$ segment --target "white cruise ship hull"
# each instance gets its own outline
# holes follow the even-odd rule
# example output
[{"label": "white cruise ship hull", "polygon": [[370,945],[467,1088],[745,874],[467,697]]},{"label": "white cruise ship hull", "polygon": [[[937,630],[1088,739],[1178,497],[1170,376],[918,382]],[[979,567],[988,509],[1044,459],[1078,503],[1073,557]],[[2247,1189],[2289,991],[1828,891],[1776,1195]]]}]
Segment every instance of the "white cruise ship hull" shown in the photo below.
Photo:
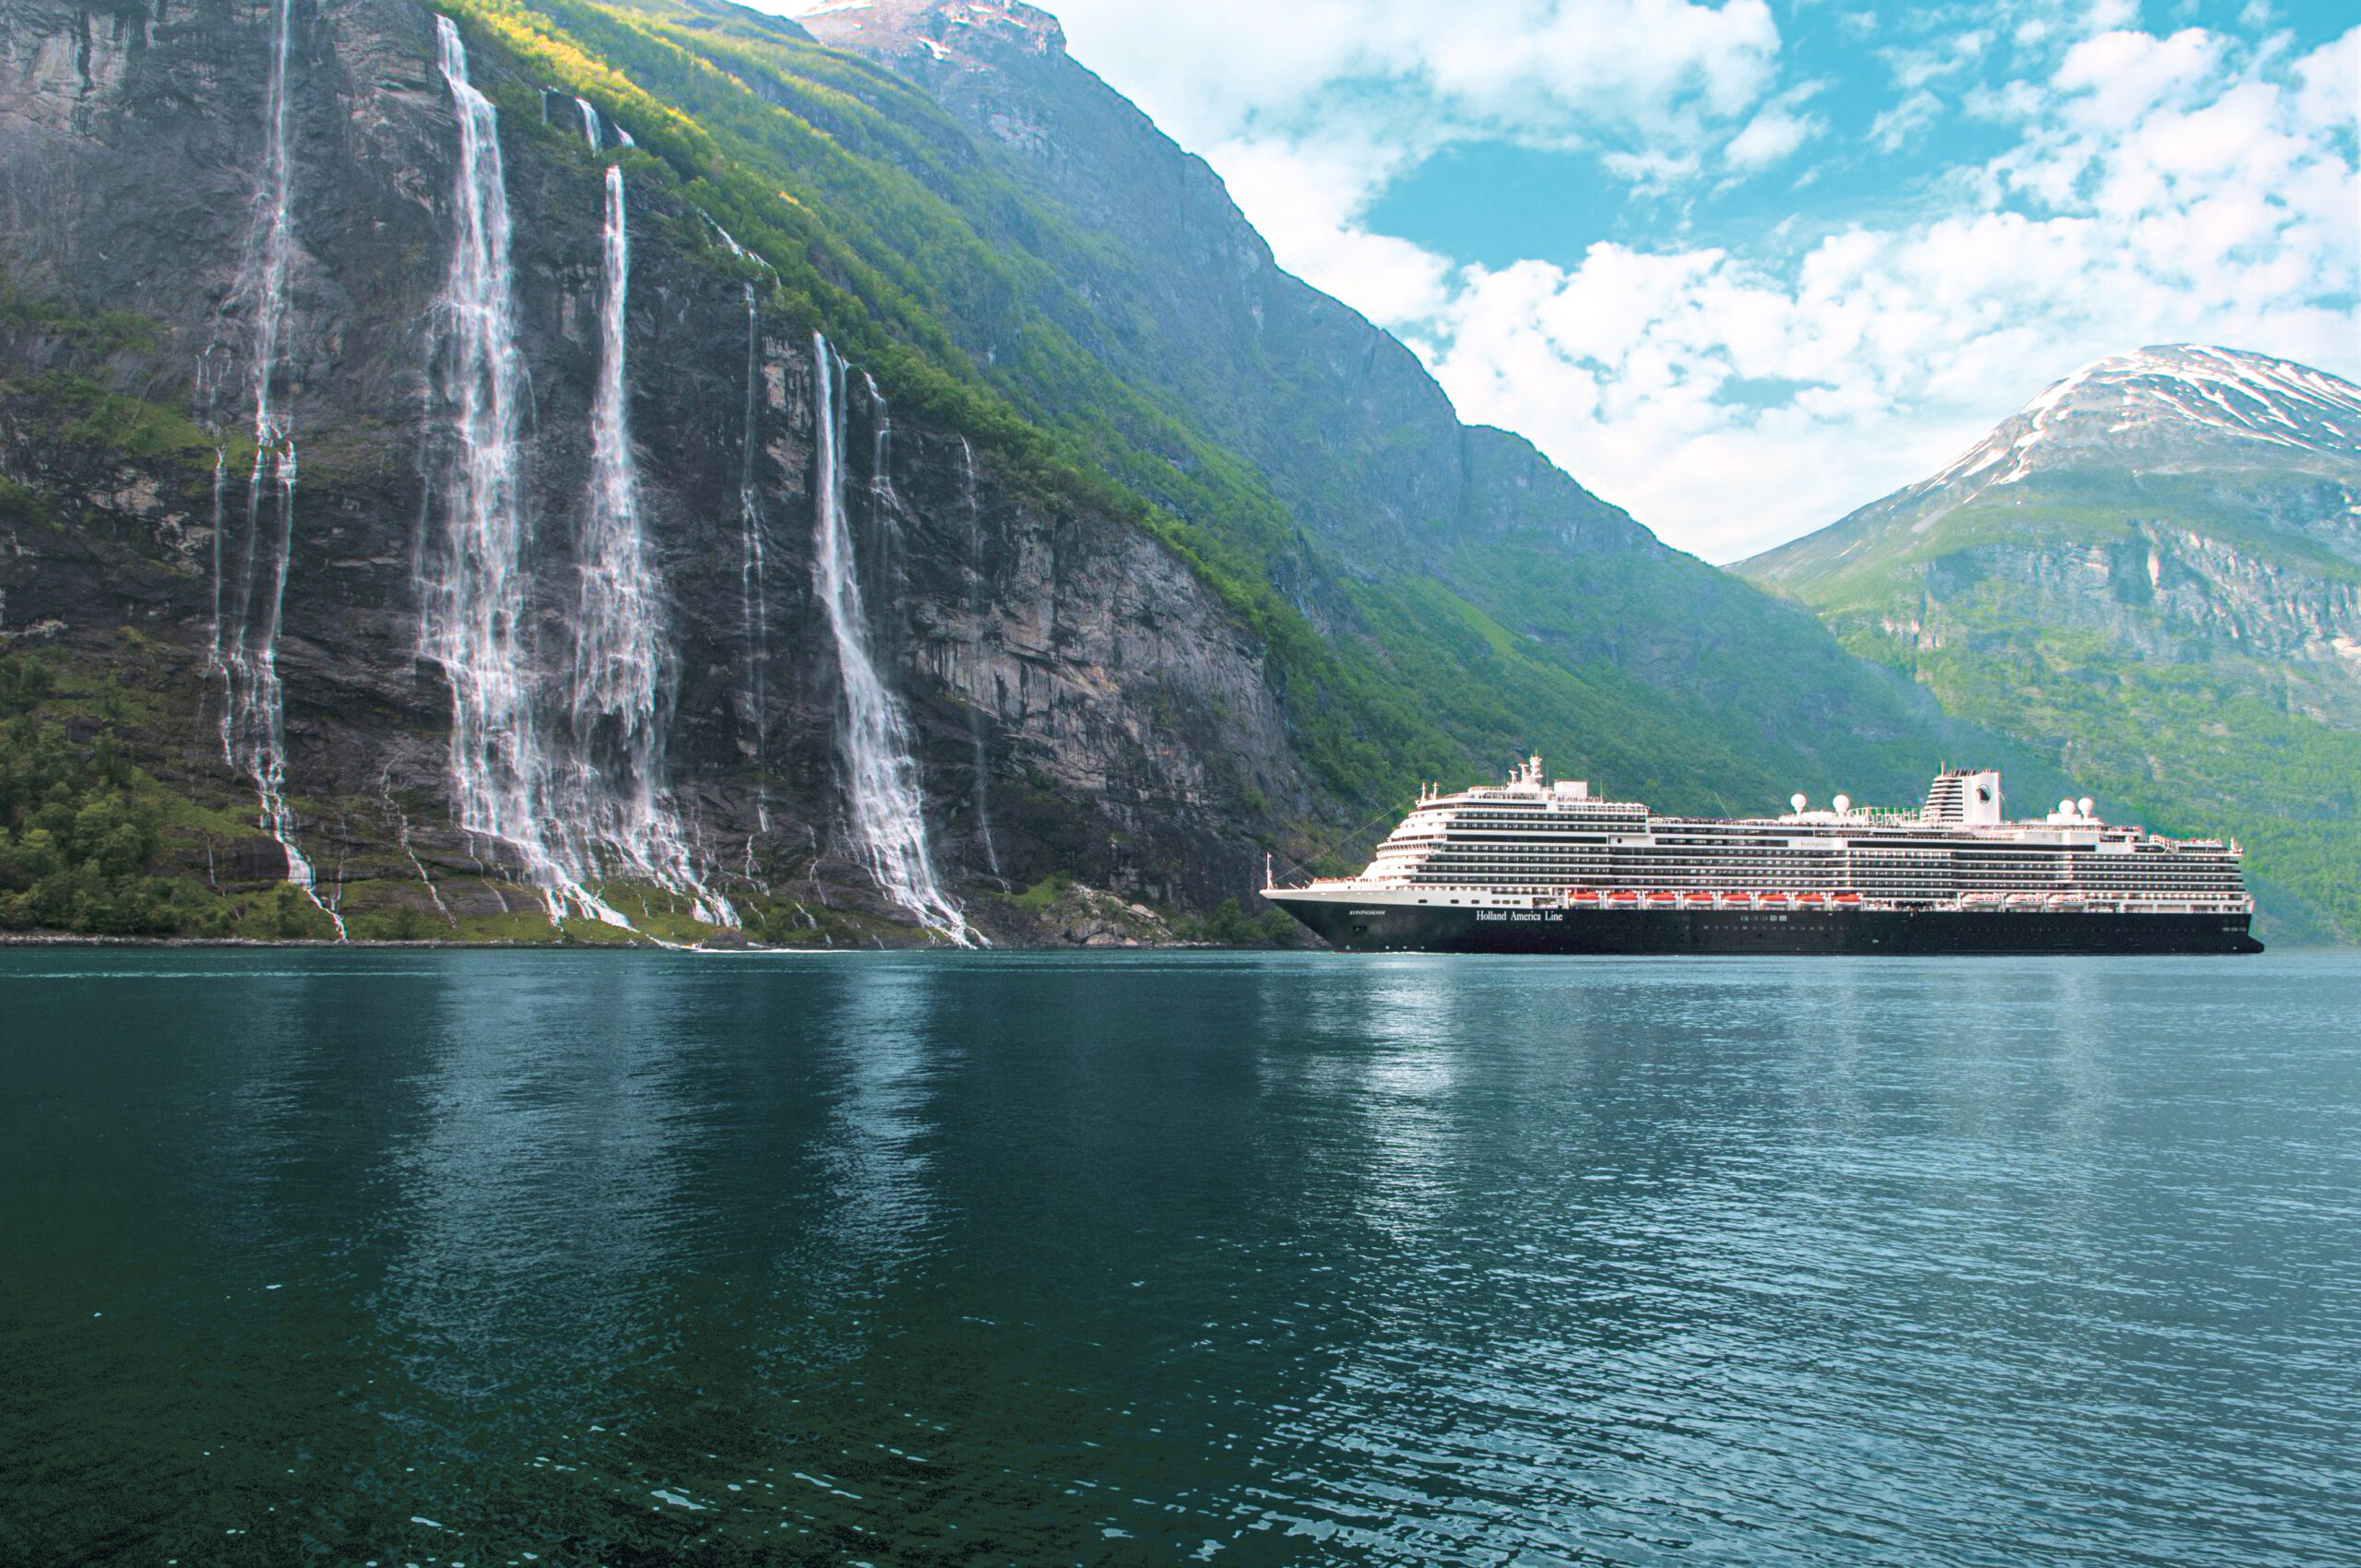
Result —
[{"label": "white cruise ship hull", "polygon": [[2246,954],[2260,952],[2246,913],[2033,909],[1837,909],[1772,911],[1669,908],[1600,909],[1439,906],[1344,897],[1335,893],[1273,889],[1263,895],[1339,950],[1582,955],[1782,955]]}]

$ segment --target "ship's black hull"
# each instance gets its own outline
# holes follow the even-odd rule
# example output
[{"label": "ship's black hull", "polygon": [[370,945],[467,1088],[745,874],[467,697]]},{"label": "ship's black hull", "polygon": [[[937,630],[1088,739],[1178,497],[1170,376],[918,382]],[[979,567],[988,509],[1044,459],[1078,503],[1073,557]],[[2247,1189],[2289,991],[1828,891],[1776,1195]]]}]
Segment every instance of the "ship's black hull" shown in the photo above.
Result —
[{"label": "ship's black hull", "polygon": [[1676,909],[1607,910],[1348,906],[1275,894],[1272,900],[1339,950],[1582,955],[1821,955],[2243,954],[2261,952],[2244,915],[2039,911],[1907,911],[1858,909],[1774,913]]}]

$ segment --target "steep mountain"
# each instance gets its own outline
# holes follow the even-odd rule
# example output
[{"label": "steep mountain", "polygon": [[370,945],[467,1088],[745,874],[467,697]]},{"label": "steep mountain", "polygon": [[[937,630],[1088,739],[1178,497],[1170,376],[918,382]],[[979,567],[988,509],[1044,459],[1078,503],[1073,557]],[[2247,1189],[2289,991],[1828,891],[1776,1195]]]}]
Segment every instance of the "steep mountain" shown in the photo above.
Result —
[{"label": "steep mountain", "polygon": [[2095,362],[2054,385],[1944,470],[1737,569],[1815,608],[1852,649],[1913,674],[1953,711],[2042,750],[2070,774],[2159,827],[2236,833],[2248,846],[2264,902],[2283,935],[2361,939],[2361,387],[2297,363],[2217,348],[2169,345]]},{"label": "steep mountain", "polygon": [[[923,87],[972,137],[973,156],[1057,220],[996,236],[1050,257],[1068,291],[1040,307],[1174,421],[1249,458],[1302,536],[1264,561],[1271,579],[1324,631],[1371,646],[1461,746],[1485,756],[1525,733],[1571,763],[1699,808],[1786,792],[1779,779],[1855,777],[1874,791],[1914,793],[1931,752],[1994,745],[1836,649],[1807,618],[1662,543],[1505,431],[1461,424],[1440,388],[1402,344],[1280,269],[1212,172],[1067,54],[1055,19],[1024,4],[875,0],[807,15],[805,27]],[[1192,521],[1208,514],[1161,464],[1107,455],[1127,481]],[[727,7],[640,0],[644,10],[707,26]],[[1673,719],[1619,739],[1640,711]],[[1140,444],[1160,454],[1165,437],[1147,432]],[[1705,754],[1699,736],[1726,741]]]},{"label": "steep mountain", "polygon": [[1211,175],[1068,59],[1038,12],[962,2],[862,13],[944,43],[867,59],[770,16],[698,2],[270,0],[257,7],[0,0],[0,631],[13,752],[0,776],[0,921],[126,930],[507,934],[701,930],[736,918],[759,936],[860,941],[1039,930],[1061,875],[1186,911],[1248,889],[1268,848],[1311,859],[1425,778],[1487,773],[1527,748],[1671,806],[1765,804],[1796,787],[1905,796],[1942,752],[1990,754],[1906,681],[1846,655],[1809,615],[1665,547],[1504,433],[1465,428],[1401,345],[1277,269]]},{"label": "steep mountain", "polygon": [[1137,109],[1066,54],[1062,31],[1051,16],[1021,3],[872,0],[872,4],[814,12],[804,24],[823,42],[868,56],[925,89],[1025,188],[1063,215],[1089,243],[1052,255],[1062,277],[1081,281],[1062,324],[1133,386],[1154,387],[1167,406],[1253,464],[1300,520],[1359,564],[1442,561],[1467,533],[1535,528],[1590,552],[1641,548],[1647,536],[1626,516],[1582,489],[1510,432],[1461,425],[1444,395],[1409,350],[1349,309],[1281,270],[1209,167],[1173,144]]}]

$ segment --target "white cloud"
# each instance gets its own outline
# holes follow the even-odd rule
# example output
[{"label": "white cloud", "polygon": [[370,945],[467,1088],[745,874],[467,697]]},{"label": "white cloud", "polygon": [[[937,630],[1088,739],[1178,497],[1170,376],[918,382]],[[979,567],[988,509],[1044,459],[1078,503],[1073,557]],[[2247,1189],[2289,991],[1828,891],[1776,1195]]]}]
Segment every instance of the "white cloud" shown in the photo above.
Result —
[{"label": "white cloud", "polygon": [[[2352,99],[2328,87],[2361,46],[2361,30],[2279,78],[2227,69],[2218,39],[2110,34],[2074,48],[2056,76],[2054,115],[1989,172],[1996,189],[2030,199],[2028,211],[1978,209],[1899,232],[1852,231],[1825,239],[1786,272],[1764,271],[1716,249],[1654,255],[1600,244],[1571,269],[1531,261],[1496,272],[1465,268],[1442,318],[1416,332],[1465,416],[1518,427],[1571,470],[1683,545],[1721,560],[1769,546],[1929,471],[2043,385],[2082,361],[2155,341],[2202,339],[2283,354],[2350,374],[2361,370],[2353,310],[2361,184],[2344,152]],[[1793,386],[1786,400],[1765,410],[1724,396],[1736,381]]]},{"label": "white cloud", "polygon": [[1431,139],[1481,134],[1554,143],[1571,137],[1695,144],[1747,114],[1773,85],[1781,41],[1765,0],[1726,0],[1716,6],[1677,0],[1304,0],[1276,7],[1263,0],[1196,0],[1188,6],[1122,0],[1062,0],[1055,6],[1074,54],[1116,84],[1185,146],[1289,137],[1348,95],[1363,109],[1378,85],[1397,128]]},{"label": "white cloud", "polygon": [[1301,277],[1327,279],[1319,285],[1380,323],[1399,324],[1431,319],[1449,303],[1452,266],[1446,259],[1402,239],[1370,232],[1353,221],[1360,196],[1409,160],[1370,141],[1311,147],[1242,140],[1214,147],[1206,152],[1242,209],[1253,217],[1283,265]]},{"label": "white cloud", "polygon": [[1733,168],[1743,171],[1760,170],[1786,160],[1821,127],[1810,116],[1797,116],[1778,108],[1767,108],[1756,115],[1724,149],[1725,160]]},{"label": "white cloud", "polygon": [[[2155,341],[2206,340],[2283,354],[2348,374],[2361,374],[2352,313],[2361,191],[2349,153],[2361,30],[2295,62],[2196,29],[2159,37],[2115,27],[2092,33],[2082,18],[2050,76],[1986,96],[1983,112],[2017,127],[2019,145],[1954,183],[1971,194],[1953,215],[1904,227],[1849,229],[1775,264],[1721,250],[1596,244],[1571,267],[1535,260],[1489,271],[1363,231],[1357,218],[1369,195],[1418,153],[1325,125],[1335,140],[1234,132],[1209,153],[1287,266],[1397,331],[1426,358],[1465,417],[1519,429],[1576,476],[1683,547],[1725,561],[1771,546],[1933,470],[2050,380],[2087,360]],[[1722,157],[1731,164],[1790,155],[1811,127],[1766,88]],[[1672,185],[1699,172],[1699,150],[1679,144],[1619,154],[1625,174]]]},{"label": "white cloud", "polygon": [[1934,123],[1940,113],[1942,101],[1932,92],[1922,88],[1911,92],[1899,102],[1880,113],[1870,126],[1869,137],[1881,149],[1889,153],[1898,150],[1911,136]]}]

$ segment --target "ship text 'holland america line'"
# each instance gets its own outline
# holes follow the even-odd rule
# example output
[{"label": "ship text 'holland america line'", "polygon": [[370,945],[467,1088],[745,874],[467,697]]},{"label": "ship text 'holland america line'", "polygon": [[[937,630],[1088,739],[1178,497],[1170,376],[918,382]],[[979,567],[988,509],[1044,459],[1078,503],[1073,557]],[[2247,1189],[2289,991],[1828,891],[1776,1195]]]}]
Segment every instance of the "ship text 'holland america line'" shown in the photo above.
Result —
[{"label": "ship text 'holland america line'", "polygon": [[1425,795],[1358,876],[1264,890],[1264,896],[1341,950],[1578,954],[1763,953],[2259,953],[2236,843],[2171,839],[2099,819],[2087,797],[2031,821],[2004,821],[1997,771],[1946,770],[1917,811],[1860,809],[1840,794],[1827,810],[1809,810],[1802,795],[1785,816],[1732,820],[1655,815],[1642,803],[1595,800],[1583,781],[1546,782],[1536,756],[1499,786]]}]

